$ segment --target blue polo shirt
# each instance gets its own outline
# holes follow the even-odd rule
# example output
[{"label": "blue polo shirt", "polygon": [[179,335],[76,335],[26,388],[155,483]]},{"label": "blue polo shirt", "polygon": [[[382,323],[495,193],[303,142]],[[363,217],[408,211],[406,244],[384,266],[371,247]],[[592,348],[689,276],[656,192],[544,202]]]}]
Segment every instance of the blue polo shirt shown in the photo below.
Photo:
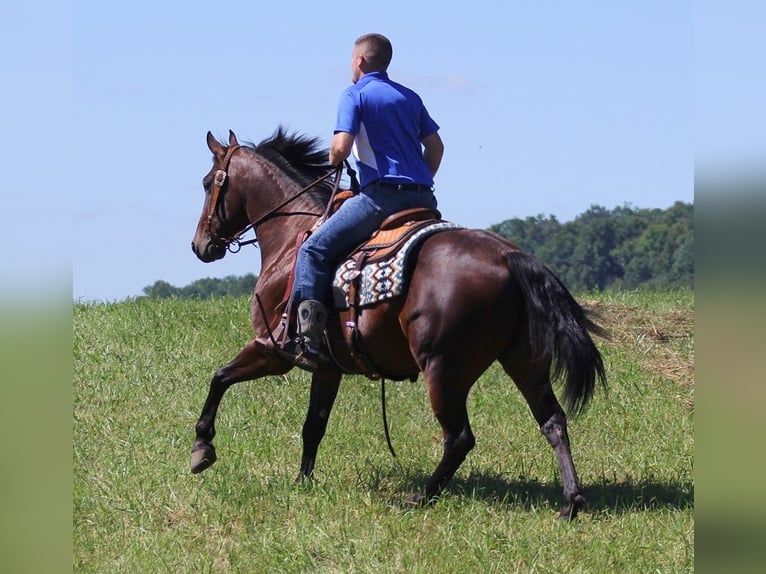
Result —
[{"label": "blue polo shirt", "polygon": [[366,73],[353,85],[342,93],[339,104],[335,132],[348,132],[355,136],[353,150],[360,176],[361,188],[378,181],[395,184],[412,184],[433,185],[433,179],[423,156],[421,139],[438,131],[439,127],[428,113],[420,97],[412,90],[390,80],[385,72]]}]

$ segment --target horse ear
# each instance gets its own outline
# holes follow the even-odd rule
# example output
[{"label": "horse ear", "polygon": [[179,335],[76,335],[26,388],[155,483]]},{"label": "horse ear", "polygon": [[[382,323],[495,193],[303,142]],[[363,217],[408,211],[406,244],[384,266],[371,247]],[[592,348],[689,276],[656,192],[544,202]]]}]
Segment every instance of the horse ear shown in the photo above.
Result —
[{"label": "horse ear", "polygon": [[224,155],[225,151],[223,146],[221,144],[213,135],[209,130],[207,133],[207,144],[209,148],[213,153],[216,157]]},{"label": "horse ear", "polygon": [[236,136],[232,130],[229,130],[229,146],[239,145]]}]

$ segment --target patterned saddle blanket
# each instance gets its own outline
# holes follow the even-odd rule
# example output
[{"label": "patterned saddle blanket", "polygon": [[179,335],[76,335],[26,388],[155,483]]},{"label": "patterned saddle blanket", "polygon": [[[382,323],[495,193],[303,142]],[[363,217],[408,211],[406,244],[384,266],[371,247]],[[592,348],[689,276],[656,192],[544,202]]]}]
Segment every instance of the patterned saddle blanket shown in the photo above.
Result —
[{"label": "patterned saddle blanket", "polygon": [[[397,228],[382,232],[363,245],[337,268],[333,281],[332,290],[335,307],[339,309],[347,309],[355,305],[361,307],[370,306],[405,293],[409,278],[405,273],[408,257],[416,246],[427,237],[436,233],[452,229],[462,229],[461,225],[441,220],[411,221]],[[361,268],[357,269],[360,261]]]}]

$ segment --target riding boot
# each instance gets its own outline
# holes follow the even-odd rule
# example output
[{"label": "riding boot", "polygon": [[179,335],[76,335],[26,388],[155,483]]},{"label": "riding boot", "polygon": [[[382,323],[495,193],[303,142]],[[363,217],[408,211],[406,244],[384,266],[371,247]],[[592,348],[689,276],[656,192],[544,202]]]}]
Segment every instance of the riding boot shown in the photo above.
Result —
[{"label": "riding boot", "polygon": [[323,334],[327,321],[327,311],[325,307],[321,302],[313,300],[307,300],[300,303],[298,307],[297,315],[298,335],[303,338],[304,345],[309,349],[317,351],[322,347],[323,338]]},{"label": "riding boot", "polygon": [[299,304],[297,312],[297,336],[290,336],[281,348],[275,348],[270,344],[266,344],[267,348],[271,349],[279,355],[287,358],[297,366],[311,372],[316,371],[322,363],[330,363],[329,359],[322,350],[323,346],[323,333],[327,320],[327,311],[324,305],[318,301],[308,300]]}]

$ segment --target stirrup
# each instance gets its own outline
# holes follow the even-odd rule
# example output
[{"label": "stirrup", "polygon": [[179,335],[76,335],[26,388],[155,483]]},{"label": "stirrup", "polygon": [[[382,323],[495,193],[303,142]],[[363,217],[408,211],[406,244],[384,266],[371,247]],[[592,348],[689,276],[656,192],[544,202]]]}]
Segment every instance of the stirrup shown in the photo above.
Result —
[{"label": "stirrup", "polygon": [[330,360],[322,351],[308,347],[299,341],[294,339],[290,339],[281,347],[274,347],[269,345],[277,355],[289,361],[296,366],[312,373],[319,369],[323,365],[329,364]]},{"label": "stirrup", "polygon": [[327,318],[327,311],[322,303],[312,300],[301,302],[298,309],[298,336],[288,336],[288,314],[283,314],[277,327],[262,342],[267,353],[274,354],[307,371],[314,372],[324,364],[329,365],[333,363],[321,348],[324,337],[323,333]]}]

